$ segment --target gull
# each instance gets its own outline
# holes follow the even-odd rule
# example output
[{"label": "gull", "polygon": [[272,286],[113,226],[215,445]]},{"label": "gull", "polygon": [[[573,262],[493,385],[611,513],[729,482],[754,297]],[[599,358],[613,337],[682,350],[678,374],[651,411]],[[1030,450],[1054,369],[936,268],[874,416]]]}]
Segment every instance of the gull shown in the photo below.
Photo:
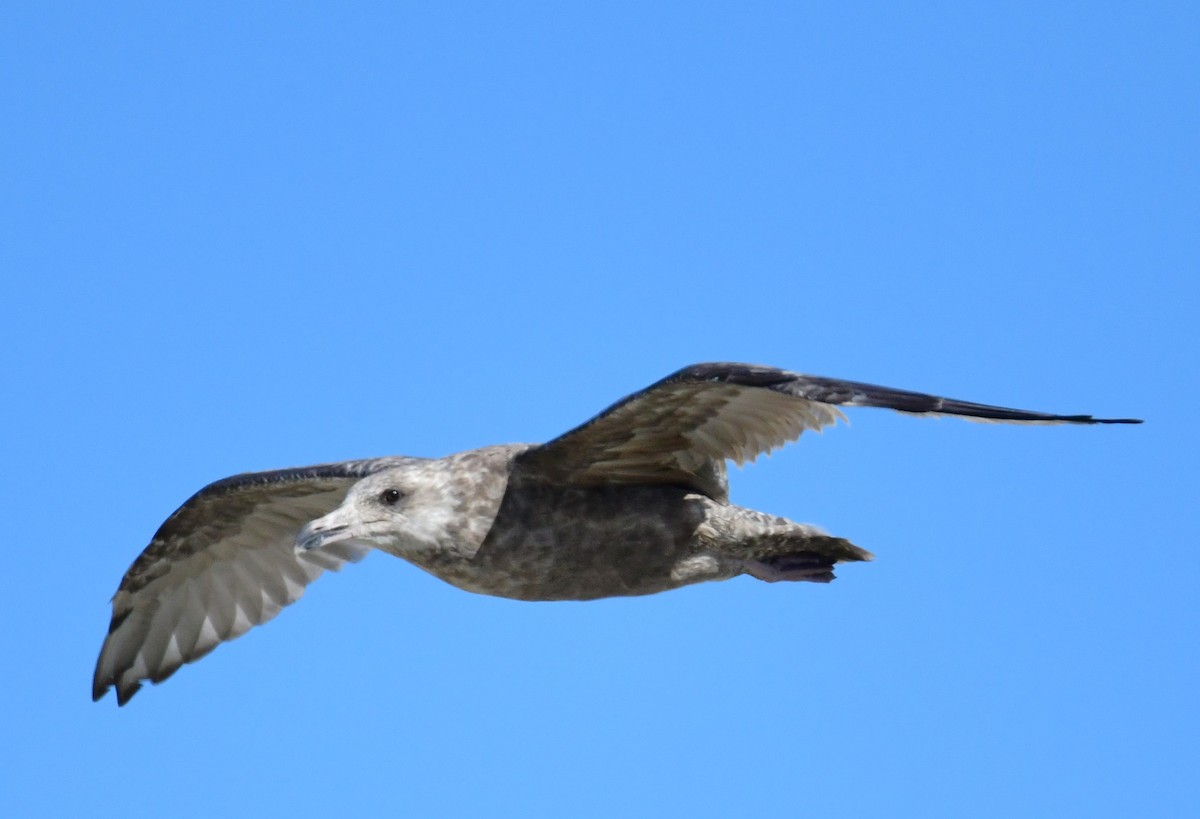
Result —
[{"label": "gull", "polygon": [[617,402],[590,420],[547,443],[488,446],[439,458],[395,456],[235,475],[203,487],[164,522],[121,580],[93,679],[93,700],[115,686],[118,705],[125,705],[147,679],[155,684],[253,627],[272,619],[322,573],[360,559],[373,548],[398,557],[465,591],[529,601],[580,600],[647,594],[745,575],[764,581],[830,582],[837,563],[872,560],[872,553],[818,528],[729,503],[727,460],[741,464],[845,417],[838,407],[882,407],[906,413],[1024,424],[1134,424],[1138,419],[1109,419],[1018,410],[748,364],[708,363],[687,367]]}]

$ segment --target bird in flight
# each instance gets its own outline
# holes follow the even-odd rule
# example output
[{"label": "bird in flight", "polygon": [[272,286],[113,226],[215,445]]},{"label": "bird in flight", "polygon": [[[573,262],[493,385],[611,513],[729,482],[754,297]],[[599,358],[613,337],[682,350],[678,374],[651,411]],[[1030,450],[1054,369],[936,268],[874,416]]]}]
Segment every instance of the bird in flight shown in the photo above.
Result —
[{"label": "bird in flight", "polygon": [[201,488],[165,521],[122,579],[92,682],[95,701],[115,685],[118,704],[126,704],[146,680],[159,684],[181,667],[277,615],[323,572],[360,559],[372,548],[400,557],[463,590],[523,600],[580,600],[655,593],[695,583],[748,575],[763,581],[830,582],[837,562],[871,560],[871,553],[813,526],[729,504],[726,461],[743,463],[844,417],[838,407],[881,407],[918,415],[953,415],[981,421],[1040,424],[1129,424],[1141,421],[1023,411],[753,365],[711,362],[687,367],[614,404],[600,414],[548,443],[489,446],[434,459],[398,456],[235,475]]}]

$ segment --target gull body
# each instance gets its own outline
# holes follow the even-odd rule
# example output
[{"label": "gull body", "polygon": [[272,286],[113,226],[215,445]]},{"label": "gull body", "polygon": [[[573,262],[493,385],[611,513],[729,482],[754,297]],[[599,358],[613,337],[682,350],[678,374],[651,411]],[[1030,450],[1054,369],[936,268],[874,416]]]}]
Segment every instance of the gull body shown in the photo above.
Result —
[{"label": "gull body", "polygon": [[533,445],[501,445],[481,448],[444,458],[400,464],[366,477],[353,486],[338,509],[304,526],[295,540],[302,553],[346,541],[369,546],[401,558],[466,591],[524,600],[580,600],[654,593],[701,581],[727,579],[745,572],[776,580],[768,559],[781,551],[828,553],[829,560],[815,563],[821,569],[793,579],[824,580],[835,560],[867,560],[869,553],[811,527],[721,502],[685,487],[666,485],[571,487],[527,477],[520,472],[521,458]]}]

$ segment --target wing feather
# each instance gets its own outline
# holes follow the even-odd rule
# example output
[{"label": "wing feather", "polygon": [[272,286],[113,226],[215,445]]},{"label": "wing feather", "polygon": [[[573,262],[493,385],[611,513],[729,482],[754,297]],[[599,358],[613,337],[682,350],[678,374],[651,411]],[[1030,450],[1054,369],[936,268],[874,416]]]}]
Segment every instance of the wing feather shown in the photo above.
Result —
[{"label": "wing feather", "polygon": [[334,570],[365,555],[365,548],[343,541],[328,553],[318,550],[297,557],[292,543],[303,524],[336,508],[352,484],[370,473],[408,459],[385,458],[234,476],[204,487],[168,518],[125,575],[113,600],[113,618],[97,662],[93,683],[93,698],[98,699],[116,685],[119,705],[128,701],[146,680],[162,682],[184,664],[195,661],[223,643],[272,618],[302,595],[306,586],[326,570]]},{"label": "wing feather", "polygon": [[529,450],[519,459],[526,474],[586,487],[612,483],[667,483],[686,486],[720,500],[728,499],[724,461],[742,464],[794,440],[807,430],[819,431],[845,418],[839,407],[881,407],[912,414],[961,416],[970,420],[1039,424],[1141,423],[1135,419],[1106,419],[1083,415],[1059,415],[987,405],[862,383],[807,375],[762,366],[714,362],[685,368],[614,404],[589,421],[542,446]]},{"label": "wing feather", "polygon": [[198,584],[193,580],[187,580],[174,592],[181,598],[177,605],[179,612],[179,618],[173,630],[179,656],[168,663],[164,658],[163,668],[164,679],[180,667],[184,663],[184,658],[197,656],[197,649],[202,628],[206,618],[206,610],[204,602],[200,599],[197,589]]}]

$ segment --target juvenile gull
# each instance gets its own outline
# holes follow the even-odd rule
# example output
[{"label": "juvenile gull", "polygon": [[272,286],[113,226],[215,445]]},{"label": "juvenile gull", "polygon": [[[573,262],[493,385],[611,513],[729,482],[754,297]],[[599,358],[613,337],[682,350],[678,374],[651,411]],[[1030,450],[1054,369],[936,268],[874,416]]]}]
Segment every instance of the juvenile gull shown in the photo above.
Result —
[{"label": "juvenile gull", "polygon": [[1141,421],[1030,412],[745,364],[709,363],[685,368],[609,407],[593,419],[547,443],[490,446],[437,459],[390,457],[236,475],[207,485],[169,517],[125,575],[113,600],[113,616],[93,677],[93,698],[98,700],[115,684],[118,704],[124,705],[147,679],[156,683],[225,642],[272,618],[323,572],[362,558],[372,547],[404,559],[467,591],[526,600],[580,600],[649,593],[746,574],[764,581],[830,582],[838,562],[871,560],[871,553],[809,525],[733,505],[728,502],[726,460],[743,463],[843,417],[838,406],[887,408],[920,415],[955,415],[974,420],[1039,424],[1123,424]]}]

